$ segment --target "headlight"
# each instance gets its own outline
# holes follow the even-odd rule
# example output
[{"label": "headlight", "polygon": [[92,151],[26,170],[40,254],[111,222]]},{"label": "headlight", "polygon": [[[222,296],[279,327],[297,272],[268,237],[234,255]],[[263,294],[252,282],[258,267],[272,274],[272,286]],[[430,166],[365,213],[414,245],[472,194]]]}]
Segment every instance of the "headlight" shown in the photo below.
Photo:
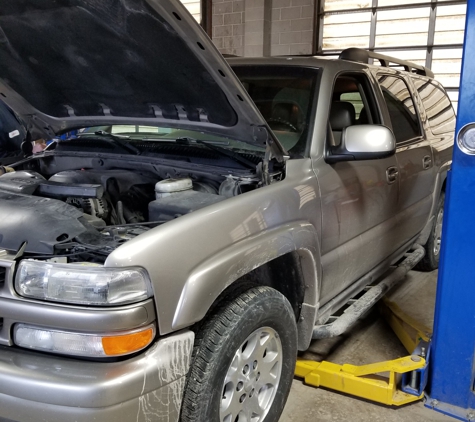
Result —
[{"label": "headlight", "polygon": [[15,282],[15,287],[18,294],[24,297],[75,304],[80,304],[102,306],[118,305],[136,302],[146,299],[152,296],[151,284],[146,271],[140,268],[110,268],[98,266],[71,264],[60,264],[30,260],[24,260],[19,264]]},{"label": "headlight", "polygon": [[24,324],[17,324],[14,329],[14,343],[21,347],[45,352],[58,353],[67,355],[87,357],[110,357],[127,355],[141,350],[148,346],[152,341],[155,335],[155,328],[152,324],[143,328],[125,332],[110,334],[88,334],[55,330],[51,329],[35,327]]}]

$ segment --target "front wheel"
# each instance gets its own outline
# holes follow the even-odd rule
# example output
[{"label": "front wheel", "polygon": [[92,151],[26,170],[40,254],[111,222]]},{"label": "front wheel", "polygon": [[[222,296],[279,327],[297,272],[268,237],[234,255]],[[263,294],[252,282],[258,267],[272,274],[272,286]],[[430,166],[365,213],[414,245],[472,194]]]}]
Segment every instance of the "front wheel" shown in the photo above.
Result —
[{"label": "front wheel", "polygon": [[442,233],[442,226],[444,210],[445,193],[441,192],[437,209],[434,223],[428,240],[424,246],[426,252],[424,258],[419,262],[415,268],[416,270],[425,271],[431,271],[437,269],[439,264]]},{"label": "front wheel", "polygon": [[184,395],[181,421],[186,422],[277,422],[283,410],[290,388],[294,372],[297,349],[296,321],[291,305],[281,293],[269,287],[254,287],[235,298],[226,300],[202,325],[196,337],[191,368],[188,377]]}]

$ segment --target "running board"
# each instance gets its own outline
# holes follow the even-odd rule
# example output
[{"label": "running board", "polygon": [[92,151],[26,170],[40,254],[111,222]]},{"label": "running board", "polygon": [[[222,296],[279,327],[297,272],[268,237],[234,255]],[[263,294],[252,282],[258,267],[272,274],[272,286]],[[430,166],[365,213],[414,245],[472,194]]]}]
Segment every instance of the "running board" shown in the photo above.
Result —
[{"label": "running board", "polygon": [[335,317],[330,317],[330,323],[322,325],[314,326],[312,339],[321,339],[334,337],[342,334],[354,325],[360,317],[366,313],[373,305],[393,287],[404,278],[409,271],[425,256],[425,250],[421,245],[415,244],[412,248],[413,250],[394,270],[377,285],[369,287],[366,293],[348,307],[341,316]]}]

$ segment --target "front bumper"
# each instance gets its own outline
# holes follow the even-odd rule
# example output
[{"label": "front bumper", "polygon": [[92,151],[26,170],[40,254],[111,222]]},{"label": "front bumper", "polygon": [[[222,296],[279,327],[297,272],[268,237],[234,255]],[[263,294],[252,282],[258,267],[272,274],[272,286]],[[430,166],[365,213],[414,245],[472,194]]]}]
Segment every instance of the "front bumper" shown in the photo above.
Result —
[{"label": "front bumper", "polygon": [[148,350],[133,358],[119,362],[90,362],[36,353],[9,347],[0,347],[0,421],[7,420],[22,422],[62,422],[69,420],[80,422],[92,421],[109,422],[133,421],[142,422],[169,422],[178,421],[181,405],[185,376],[189,369],[195,333],[187,330],[159,340]]}]

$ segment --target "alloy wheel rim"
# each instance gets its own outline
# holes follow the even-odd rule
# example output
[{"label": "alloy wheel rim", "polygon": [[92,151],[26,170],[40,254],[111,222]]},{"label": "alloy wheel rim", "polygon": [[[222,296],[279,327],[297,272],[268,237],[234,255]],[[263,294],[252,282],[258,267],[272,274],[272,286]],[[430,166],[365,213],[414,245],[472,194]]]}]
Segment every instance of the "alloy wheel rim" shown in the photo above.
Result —
[{"label": "alloy wheel rim", "polygon": [[282,368],[282,346],[280,338],[276,331],[269,327],[262,327],[250,334],[237,350],[227,371],[222,389],[220,408],[220,422],[262,422],[271,408],[279,385]]}]

